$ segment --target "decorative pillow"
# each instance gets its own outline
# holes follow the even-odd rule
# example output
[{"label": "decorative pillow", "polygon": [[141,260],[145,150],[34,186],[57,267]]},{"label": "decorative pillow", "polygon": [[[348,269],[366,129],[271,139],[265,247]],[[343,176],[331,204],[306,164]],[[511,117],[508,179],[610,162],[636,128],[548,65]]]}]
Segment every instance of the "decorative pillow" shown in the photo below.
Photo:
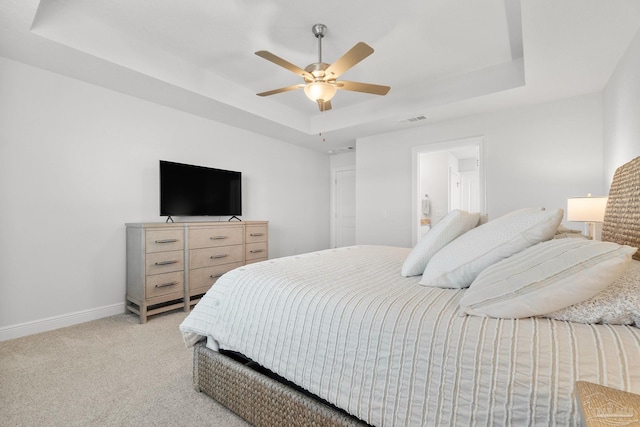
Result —
[{"label": "decorative pillow", "polygon": [[429,262],[419,283],[423,285],[448,288],[463,288],[468,287],[481,271],[495,263],[540,242],[551,239],[555,233],[563,215],[563,209],[528,208],[515,211],[475,228],[462,235],[447,245],[435,254]]},{"label": "decorative pillow", "polygon": [[579,230],[575,230],[565,227],[561,224],[557,228],[556,233],[553,237],[554,239],[565,238],[577,238],[588,239],[588,237],[583,235],[581,231]]},{"label": "decorative pillow", "polygon": [[460,301],[461,308],[468,314],[501,318],[519,318],[535,316],[553,312],[586,300],[596,295],[620,277],[631,261],[631,256],[637,249],[613,243],[580,239],[558,239],[541,243],[493,265],[480,273]]},{"label": "decorative pillow", "polygon": [[627,270],[615,281],[595,296],[587,300],[552,313],[545,314],[541,317],[547,317],[552,319],[584,323],[595,323],[629,325],[640,327],[640,261],[631,261]]},{"label": "decorative pillow", "polygon": [[406,277],[420,275],[423,273],[428,262],[436,252],[459,236],[476,226],[480,217],[480,213],[471,213],[460,210],[453,210],[435,224],[429,232],[417,243],[408,256],[403,264],[401,271],[401,275]]}]

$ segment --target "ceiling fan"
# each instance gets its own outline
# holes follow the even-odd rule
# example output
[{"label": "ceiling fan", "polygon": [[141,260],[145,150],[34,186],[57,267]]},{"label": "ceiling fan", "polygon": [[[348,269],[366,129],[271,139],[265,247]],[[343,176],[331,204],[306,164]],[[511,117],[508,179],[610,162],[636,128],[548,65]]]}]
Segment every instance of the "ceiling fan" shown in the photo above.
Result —
[{"label": "ceiling fan", "polygon": [[267,96],[298,89],[303,89],[307,97],[317,103],[321,112],[332,109],[331,100],[338,90],[345,90],[380,95],[386,95],[390,89],[389,86],[347,81],[336,81],[338,77],[374,52],[373,48],[362,42],[358,43],[332,64],[322,63],[322,38],[326,35],[327,27],[322,24],[317,24],[312,27],[312,32],[318,40],[318,62],[309,65],[303,69],[267,51],[262,50],[255,52],[255,54],[284,68],[302,77],[306,82],[256,94],[260,96]]}]

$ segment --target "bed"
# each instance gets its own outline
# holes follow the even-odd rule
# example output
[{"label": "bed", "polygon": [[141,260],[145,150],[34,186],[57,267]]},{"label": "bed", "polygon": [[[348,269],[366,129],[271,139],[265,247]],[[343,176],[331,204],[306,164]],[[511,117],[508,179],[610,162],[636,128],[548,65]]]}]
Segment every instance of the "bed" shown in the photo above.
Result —
[{"label": "bed", "polygon": [[[640,246],[640,157],[617,169],[610,192],[602,235],[603,242],[578,243],[578,239],[554,239],[541,235],[511,255],[501,252],[490,268],[478,265],[469,286],[424,286],[428,274],[402,276],[402,272],[416,249],[375,246],[353,246],[270,260],[237,268],[221,277],[179,327],[187,345],[194,348],[194,387],[222,403],[256,426],[307,425],[349,426],[516,425],[580,425],[580,408],[575,389],[576,381],[585,381],[640,394],[640,309],[633,295],[640,283],[640,259],[635,248]],[[537,268],[542,247],[565,251],[568,245],[579,249],[605,246],[613,264],[603,270],[602,251],[570,270],[564,269],[559,283],[571,290],[567,298],[590,291],[568,306],[555,297],[534,293],[518,294],[506,304],[503,297],[489,298],[504,280],[494,277],[524,264]],[[613,309],[594,306],[615,286],[624,287],[632,296],[625,299],[627,313],[617,315],[619,322],[611,320]],[[447,255],[453,245],[484,230],[477,226],[440,245],[426,264],[430,265],[440,257],[455,258],[467,268],[462,250],[459,257]],[[536,298],[554,308],[546,314],[536,312]],[[593,321],[567,321],[573,316],[597,316]],[[538,313],[529,317],[508,314],[516,306],[519,313]],[[548,215],[537,211],[527,215]],[[479,287],[488,281],[493,287]]]}]

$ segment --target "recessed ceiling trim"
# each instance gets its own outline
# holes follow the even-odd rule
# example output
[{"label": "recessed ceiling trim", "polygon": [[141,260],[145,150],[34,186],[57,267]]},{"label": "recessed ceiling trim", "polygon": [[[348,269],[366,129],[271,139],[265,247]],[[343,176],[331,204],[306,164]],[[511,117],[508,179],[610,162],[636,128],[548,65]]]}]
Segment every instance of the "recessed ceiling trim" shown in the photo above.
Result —
[{"label": "recessed ceiling trim", "polygon": [[522,58],[524,54],[522,32],[521,0],[504,0],[505,10],[507,17],[507,23],[509,43],[510,45],[511,57],[513,60]]},{"label": "recessed ceiling trim", "polygon": [[290,107],[274,103],[254,103],[255,95],[248,89],[169,53],[160,50],[150,45],[117,32],[102,23],[72,10],[60,10],[61,4],[43,1],[39,5],[31,27],[31,32],[54,42],[134,71],[193,93],[267,119],[307,134],[312,134],[308,118],[305,114]]},{"label": "recessed ceiling trim", "polygon": [[[281,0],[266,0],[258,5],[237,2],[228,7],[197,1],[182,7],[172,0],[159,0],[152,5],[126,0],[26,0],[4,2],[0,7],[0,54],[4,57],[159,104],[323,152],[349,144],[362,137],[397,130],[398,120],[424,113],[430,123],[538,103],[602,90],[640,26],[640,1],[586,2],[582,0],[504,0],[464,3],[436,0],[408,4],[406,8],[377,4],[356,15],[362,25],[354,26],[351,11],[358,6],[328,0],[327,9],[338,6],[343,14],[329,18],[317,15],[317,10],[300,6],[283,8]],[[367,60],[367,67],[356,67],[346,79],[361,81],[384,81],[394,88],[382,103],[341,92],[339,104],[331,112],[319,114],[316,106],[304,99],[288,99],[285,93],[278,101],[259,99],[254,94],[275,80],[268,63],[263,65],[251,52],[268,47],[297,63],[304,63],[315,43],[307,37],[308,25],[323,19],[333,30],[325,51],[330,60],[360,39],[373,43],[377,52]],[[67,23],[78,26],[91,22],[88,17],[115,31],[115,58],[93,50],[91,33],[67,34],[66,44],[52,41],[52,31],[64,31]],[[152,48],[161,58],[132,68],[140,56],[147,59],[145,52],[120,51],[127,36],[138,41],[137,50]],[[162,67],[164,59],[174,62],[164,70],[147,70],[144,66]],[[83,45],[83,51],[70,47],[73,36]],[[103,44],[111,39],[108,32],[101,33]],[[88,15],[79,19],[70,19],[74,12]],[[93,22],[81,28],[94,30]],[[305,25],[288,24],[307,20]]]}]

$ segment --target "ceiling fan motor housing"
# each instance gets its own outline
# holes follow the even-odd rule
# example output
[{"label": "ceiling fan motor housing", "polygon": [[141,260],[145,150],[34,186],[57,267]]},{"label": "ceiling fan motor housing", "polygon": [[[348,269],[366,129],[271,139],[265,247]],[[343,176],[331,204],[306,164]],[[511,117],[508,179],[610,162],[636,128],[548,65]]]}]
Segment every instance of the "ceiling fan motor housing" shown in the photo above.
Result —
[{"label": "ceiling fan motor housing", "polygon": [[[319,79],[321,80],[325,80],[325,71],[331,64],[320,62],[318,63],[313,63],[307,66],[304,70],[313,75],[317,81]],[[305,82],[309,83],[313,81],[305,77]]]},{"label": "ceiling fan motor housing", "polygon": [[312,31],[316,38],[321,38],[325,36],[327,29],[326,25],[322,24],[316,24],[312,26]]}]

